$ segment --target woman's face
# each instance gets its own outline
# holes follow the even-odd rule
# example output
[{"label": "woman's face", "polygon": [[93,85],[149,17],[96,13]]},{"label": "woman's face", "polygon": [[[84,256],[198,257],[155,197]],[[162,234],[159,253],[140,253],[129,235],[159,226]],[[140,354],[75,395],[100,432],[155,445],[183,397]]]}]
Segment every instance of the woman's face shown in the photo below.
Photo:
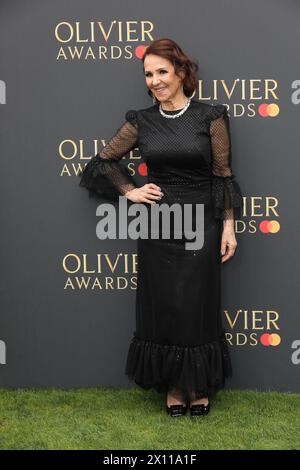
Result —
[{"label": "woman's face", "polygon": [[[170,100],[180,97],[183,93],[182,84],[182,80],[179,76],[175,74],[175,69],[173,65],[169,60],[153,54],[150,54],[145,57],[144,64],[144,69],[146,84],[153,94],[160,102],[164,102]],[[182,73],[180,77],[183,77]]]}]

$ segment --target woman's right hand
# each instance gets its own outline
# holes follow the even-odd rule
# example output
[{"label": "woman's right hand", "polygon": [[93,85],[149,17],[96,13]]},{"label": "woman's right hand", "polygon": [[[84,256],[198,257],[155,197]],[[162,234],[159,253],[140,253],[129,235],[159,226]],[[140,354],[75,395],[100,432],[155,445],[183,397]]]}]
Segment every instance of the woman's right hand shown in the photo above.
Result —
[{"label": "woman's right hand", "polygon": [[162,192],[159,186],[158,186],[153,183],[148,183],[144,185],[144,186],[130,190],[131,191],[126,192],[125,196],[131,201],[135,203],[144,203],[144,202],[153,204],[157,201],[155,200],[160,200],[164,194]]}]

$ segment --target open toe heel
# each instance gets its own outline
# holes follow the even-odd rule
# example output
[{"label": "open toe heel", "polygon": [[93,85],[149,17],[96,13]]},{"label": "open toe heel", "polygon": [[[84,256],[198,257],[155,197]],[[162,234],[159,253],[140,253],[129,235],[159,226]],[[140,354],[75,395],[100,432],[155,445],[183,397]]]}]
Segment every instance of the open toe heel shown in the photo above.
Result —
[{"label": "open toe heel", "polygon": [[168,414],[172,417],[176,417],[183,416],[186,414],[187,410],[187,406],[182,404],[175,404],[173,405],[169,405],[171,406],[166,405],[166,410]]},{"label": "open toe heel", "polygon": [[210,403],[206,404],[208,405],[202,404],[200,404],[190,405],[190,414],[192,417],[196,417],[205,416],[209,413],[210,409]]}]

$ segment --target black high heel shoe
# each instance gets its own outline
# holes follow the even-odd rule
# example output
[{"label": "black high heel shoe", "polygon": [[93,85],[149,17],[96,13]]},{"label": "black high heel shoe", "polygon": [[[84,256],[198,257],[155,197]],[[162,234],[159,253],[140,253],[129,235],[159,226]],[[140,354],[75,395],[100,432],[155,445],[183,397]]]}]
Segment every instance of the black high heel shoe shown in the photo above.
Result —
[{"label": "black high heel shoe", "polygon": [[206,404],[208,405],[202,404],[200,404],[190,405],[190,414],[193,418],[194,417],[204,416],[208,414],[210,410],[210,403]]},{"label": "black high heel shoe", "polygon": [[166,405],[166,409],[168,414],[172,417],[176,417],[183,416],[186,414],[187,410],[187,405],[179,404],[175,404],[173,405],[169,405],[171,406]]}]

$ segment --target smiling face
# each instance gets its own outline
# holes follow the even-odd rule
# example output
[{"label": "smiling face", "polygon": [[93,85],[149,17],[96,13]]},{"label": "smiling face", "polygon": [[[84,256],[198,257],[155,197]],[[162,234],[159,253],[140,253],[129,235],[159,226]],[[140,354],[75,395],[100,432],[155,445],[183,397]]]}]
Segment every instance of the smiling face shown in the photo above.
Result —
[{"label": "smiling face", "polygon": [[180,101],[185,96],[183,92],[182,83],[183,73],[180,73],[180,77],[175,74],[175,69],[172,63],[168,60],[162,57],[152,54],[150,54],[145,57],[144,64],[144,69],[146,84],[153,94],[160,102],[175,101]]}]

